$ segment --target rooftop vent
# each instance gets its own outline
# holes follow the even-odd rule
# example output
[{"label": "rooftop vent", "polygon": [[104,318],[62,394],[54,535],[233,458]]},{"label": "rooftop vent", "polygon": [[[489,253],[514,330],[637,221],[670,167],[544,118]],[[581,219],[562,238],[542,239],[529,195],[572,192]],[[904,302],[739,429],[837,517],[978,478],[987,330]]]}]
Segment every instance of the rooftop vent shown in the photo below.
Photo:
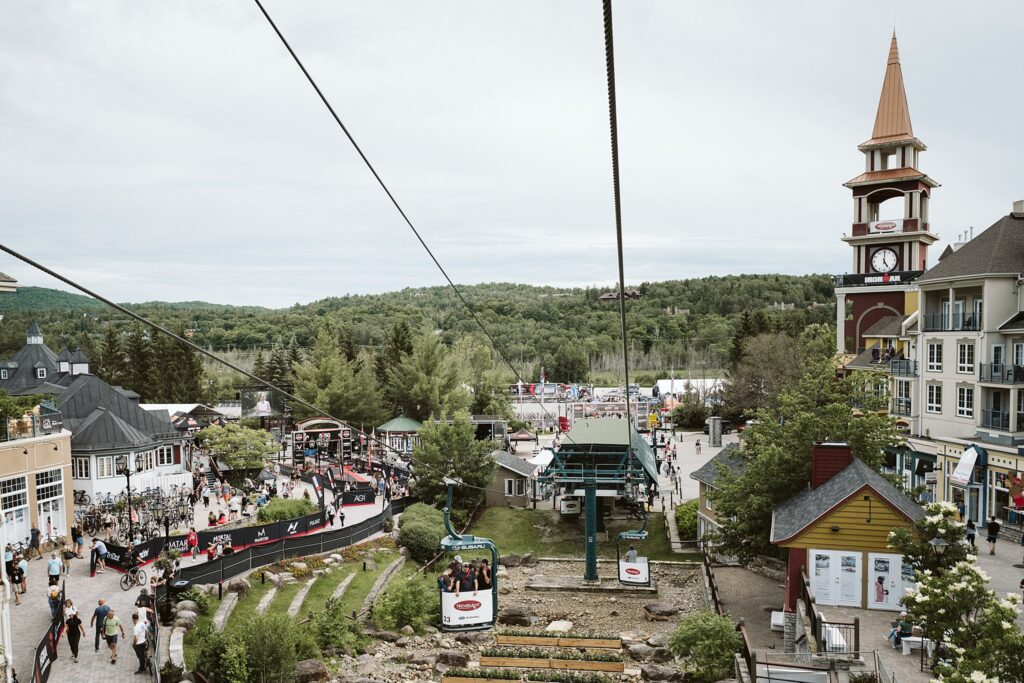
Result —
[{"label": "rooftop vent", "polygon": [[1024,200],[1018,200],[1013,202],[1013,208],[1012,212],[1015,217],[1020,218],[1024,218]]}]

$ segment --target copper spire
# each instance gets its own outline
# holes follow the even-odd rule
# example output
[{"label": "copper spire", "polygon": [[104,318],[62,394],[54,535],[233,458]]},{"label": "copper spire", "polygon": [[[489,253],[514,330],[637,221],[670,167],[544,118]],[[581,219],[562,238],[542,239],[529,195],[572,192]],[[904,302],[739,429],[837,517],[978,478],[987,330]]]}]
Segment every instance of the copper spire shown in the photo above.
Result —
[{"label": "copper spire", "polygon": [[875,144],[914,139],[900,63],[897,39],[894,31],[891,42],[884,81],[871,140],[864,144]]}]

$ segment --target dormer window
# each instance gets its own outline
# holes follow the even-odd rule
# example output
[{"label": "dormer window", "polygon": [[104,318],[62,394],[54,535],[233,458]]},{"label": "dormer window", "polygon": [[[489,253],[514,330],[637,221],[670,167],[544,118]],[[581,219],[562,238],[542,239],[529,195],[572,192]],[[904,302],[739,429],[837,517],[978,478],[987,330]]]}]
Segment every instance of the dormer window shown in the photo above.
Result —
[{"label": "dormer window", "polygon": [[47,372],[45,368],[37,368],[36,373],[36,377],[39,379],[45,379],[47,375]]},{"label": "dormer window", "polygon": [[0,369],[0,380],[5,380],[9,379],[9,374],[7,369]]}]

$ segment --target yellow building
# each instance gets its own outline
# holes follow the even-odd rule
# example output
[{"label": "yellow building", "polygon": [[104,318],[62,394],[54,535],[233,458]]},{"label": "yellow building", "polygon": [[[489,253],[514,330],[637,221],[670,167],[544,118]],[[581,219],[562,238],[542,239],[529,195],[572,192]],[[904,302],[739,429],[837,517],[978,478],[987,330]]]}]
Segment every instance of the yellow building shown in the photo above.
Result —
[{"label": "yellow building", "polygon": [[899,599],[913,583],[912,569],[886,544],[892,529],[908,526],[924,516],[924,511],[880,474],[853,457],[848,444],[818,443],[813,448],[812,478],[809,488],[775,508],[772,519],[771,542],[789,550],[786,589],[786,611],[794,611],[800,592],[804,572],[817,604],[888,610],[900,610]]}]

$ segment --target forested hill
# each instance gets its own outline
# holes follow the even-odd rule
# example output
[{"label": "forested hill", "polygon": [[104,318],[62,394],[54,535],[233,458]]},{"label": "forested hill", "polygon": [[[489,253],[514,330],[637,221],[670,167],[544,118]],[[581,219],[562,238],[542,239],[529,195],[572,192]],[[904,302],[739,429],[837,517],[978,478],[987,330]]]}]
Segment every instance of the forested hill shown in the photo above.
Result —
[{"label": "forested hill", "polygon": [[[741,312],[757,313],[762,325],[796,331],[808,323],[832,321],[833,280],[829,275],[737,275],[646,283],[637,287],[642,297],[626,304],[637,366],[681,366],[692,361],[694,352],[712,354],[711,362],[725,354]],[[267,349],[295,338],[299,346],[308,346],[320,322],[325,317],[351,330],[351,339],[359,346],[376,347],[397,319],[405,319],[412,328],[438,330],[447,341],[477,330],[470,316],[447,287],[404,289],[383,294],[334,297],[285,309],[268,309],[192,302],[131,304],[130,308],[161,323],[189,331],[194,342],[218,350]],[[618,302],[599,299],[600,295],[614,289],[540,287],[520,284],[496,283],[462,287],[466,298],[512,361],[538,364],[566,345],[584,350],[596,369],[613,362],[618,346]],[[0,311],[6,314],[0,329],[0,357],[7,357],[23,343],[25,327],[33,316],[39,321],[50,345],[58,349],[63,341],[89,350],[102,338],[107,324],[128,328],[129,323],[122,314],[92,305],[84,296],[26,286],[13,295],[0,296]],[[794,304],[795,310],[779,311],[776,304]]]}]

